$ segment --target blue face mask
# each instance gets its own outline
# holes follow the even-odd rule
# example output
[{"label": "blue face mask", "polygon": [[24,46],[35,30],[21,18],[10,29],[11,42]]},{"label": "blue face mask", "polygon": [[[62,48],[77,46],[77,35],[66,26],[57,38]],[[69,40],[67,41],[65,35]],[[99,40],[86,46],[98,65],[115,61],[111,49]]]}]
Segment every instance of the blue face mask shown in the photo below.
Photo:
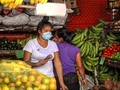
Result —
[{"label": "blue face mask", "polygon": [[42,34],[43,39],[48,40],[52,37],[52,33],[51,32],[47,32]]}]

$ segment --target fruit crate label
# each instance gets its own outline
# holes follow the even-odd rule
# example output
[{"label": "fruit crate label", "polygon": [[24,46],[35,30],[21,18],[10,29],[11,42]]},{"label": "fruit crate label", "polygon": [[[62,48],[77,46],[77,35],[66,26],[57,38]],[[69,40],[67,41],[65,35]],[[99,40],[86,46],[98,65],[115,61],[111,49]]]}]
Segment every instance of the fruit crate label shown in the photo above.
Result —
[{"label": "fruit crate label", "polygon": [[99,64],[102,65],[103,65],[105,61],[105,57],[102,57]]},{"label": "fruit crate label", "polygon": [[18,59],[23,58],[24,54],[24,51],[22,50],[16,50],[15,52],[16,56]]}]

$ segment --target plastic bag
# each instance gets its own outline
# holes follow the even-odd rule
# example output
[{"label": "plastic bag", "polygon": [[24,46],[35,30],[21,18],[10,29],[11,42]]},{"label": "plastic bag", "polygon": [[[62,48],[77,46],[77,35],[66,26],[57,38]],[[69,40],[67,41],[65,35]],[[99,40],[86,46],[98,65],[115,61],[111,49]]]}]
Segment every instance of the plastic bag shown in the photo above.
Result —
[{"label": "plastic bag", "polygon": [[88,86],[86,89],[82,84],[82,79],[81,77],[79,83],[80,85],[80,90],[93,90],[93,88],[95,84],[94,83],[94,79],[88,75],[85,75],[85,78],[87,82]]},{"label": "plastic bag", "polygon": [[27,23],[31,20],[29,20],[29,16],[27,14],[23,13],[20,14],[13,17],[5,16],[2,23],[4,24],[2,25],[7,25],[12,26],[10,25],[14,26],[18,26],[23,25],[29,24]]}]

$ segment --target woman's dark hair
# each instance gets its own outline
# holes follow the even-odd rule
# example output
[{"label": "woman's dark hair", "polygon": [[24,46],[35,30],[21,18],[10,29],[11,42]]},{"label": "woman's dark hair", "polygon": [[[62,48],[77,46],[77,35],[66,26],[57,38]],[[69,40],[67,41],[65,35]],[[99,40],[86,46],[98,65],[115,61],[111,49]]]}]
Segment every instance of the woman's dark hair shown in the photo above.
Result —
[{"label": "woman's dark hair", "polygon": [[55,32],[58,37],[59,38],[63,38],[64,41],[68,43],[72,44],[71,41],[73,39],[74,35],[74,33],[73,33],[66,28],[64,27],[62,28],[58,28],[60,29],[55,30]]},{"label": "woman's dark hair", "polygon": [[37,31],[40,30],[42,30],[44,26],[51,26],[49,27],[53,28],[53,26],[49,21],[48,22],[49,18],[50,17],[44,16],[41,22],[38,23],[37,27]]}]

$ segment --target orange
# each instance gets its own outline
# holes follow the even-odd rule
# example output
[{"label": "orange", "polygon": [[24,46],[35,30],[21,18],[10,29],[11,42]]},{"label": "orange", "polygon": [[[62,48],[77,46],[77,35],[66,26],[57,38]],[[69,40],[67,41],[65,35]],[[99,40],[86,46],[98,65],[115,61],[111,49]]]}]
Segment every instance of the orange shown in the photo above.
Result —
[{"label": "orange", "polygon": [[17,76],[16,75],[12,75],[10,78],[11,83],[12,82],[16,82],[17,80]]},{"label": "orange", "polygon": [[41,84],[40,89],[41,90],[49,90],[49,86],[44,84]]},{"label": "orange", "polygon": [[33,86],[32,85],[32,83],[28,81],[28,82],[25,83],[25,87]]},{"label": "orange", "polygon": [[3,80],[5,84],[8,84],[10,82],[9,77],[5,77]]},{"label": "orange", "polygon": [[18,74],[20,75],[17,75],[17,79],[21,79],[22,75]]},{"label": "orange", "polygon": [[33,90],[33,88],[31,87],[27,87],[27,89],[25,90]]},{"label": "orange", "polygon": [[10,90],[8,86],[6,85],[4,85],[2,89],[3,90]]},{"label": "orange", "polygon": [[44,84],[48,85],[50,83],[50,79],[47,77],[43,77],[41,83]]},{"label": "orange", "polygon": [[39,90],[39,88],[38,87],[34,87],[33,90]]},{"label": "orange", "polygon": [[15,85],[15,83],[9,83],[10,88],[11,87],[14,87]]},{"label": "orange", "polygon": [[38,73],[38,71],[36,70],[32,70],[31,69],[30,74],[35,75],[39,74]]},{"label": "orange", "polygon": [[40,86],[42,84],[38,81],[36,81],[32,84],[34,84],[34,86]]},{"label": "orange", "polygon": [[52,83],[50,83],[49,86],[49,90],[56,90],[56,84]]},{"label": "orange", "polygon": [[5,77],[5,73],[4,72],[0,72],[0,77],[4,78]]},{"label": "orange", "polygon": [[22,82],[19,80],[17,80],[15,84],[18,88],[19,87],[22,85]]},{"label": "orange", "polygon": [[16,90],[16,88],[14,87],[10,87],[9,86],[10,90]]},{"label": "orange", "polygon": [[30,75],[28,78],[28,79],[30,82],[34,82],[35,80],[35,76],[34,75]]},{"label": "orange", "polygon": [[0,77],[0,83],[4,82],[3,81],[2,77],[1,79]]},{"label": "orange", "polygon": [[21,81],[24,83],[28,81],[28,76],[24,75],[21,77]]},{"label": "orange", "polygon": [[22,90],[25,90],[25,85],[22,84],[20,87]]},{"label": "orange", "polygon": [[50,83],[55,83],[56,85],[56,79],[53,77],[50,78]]}]

